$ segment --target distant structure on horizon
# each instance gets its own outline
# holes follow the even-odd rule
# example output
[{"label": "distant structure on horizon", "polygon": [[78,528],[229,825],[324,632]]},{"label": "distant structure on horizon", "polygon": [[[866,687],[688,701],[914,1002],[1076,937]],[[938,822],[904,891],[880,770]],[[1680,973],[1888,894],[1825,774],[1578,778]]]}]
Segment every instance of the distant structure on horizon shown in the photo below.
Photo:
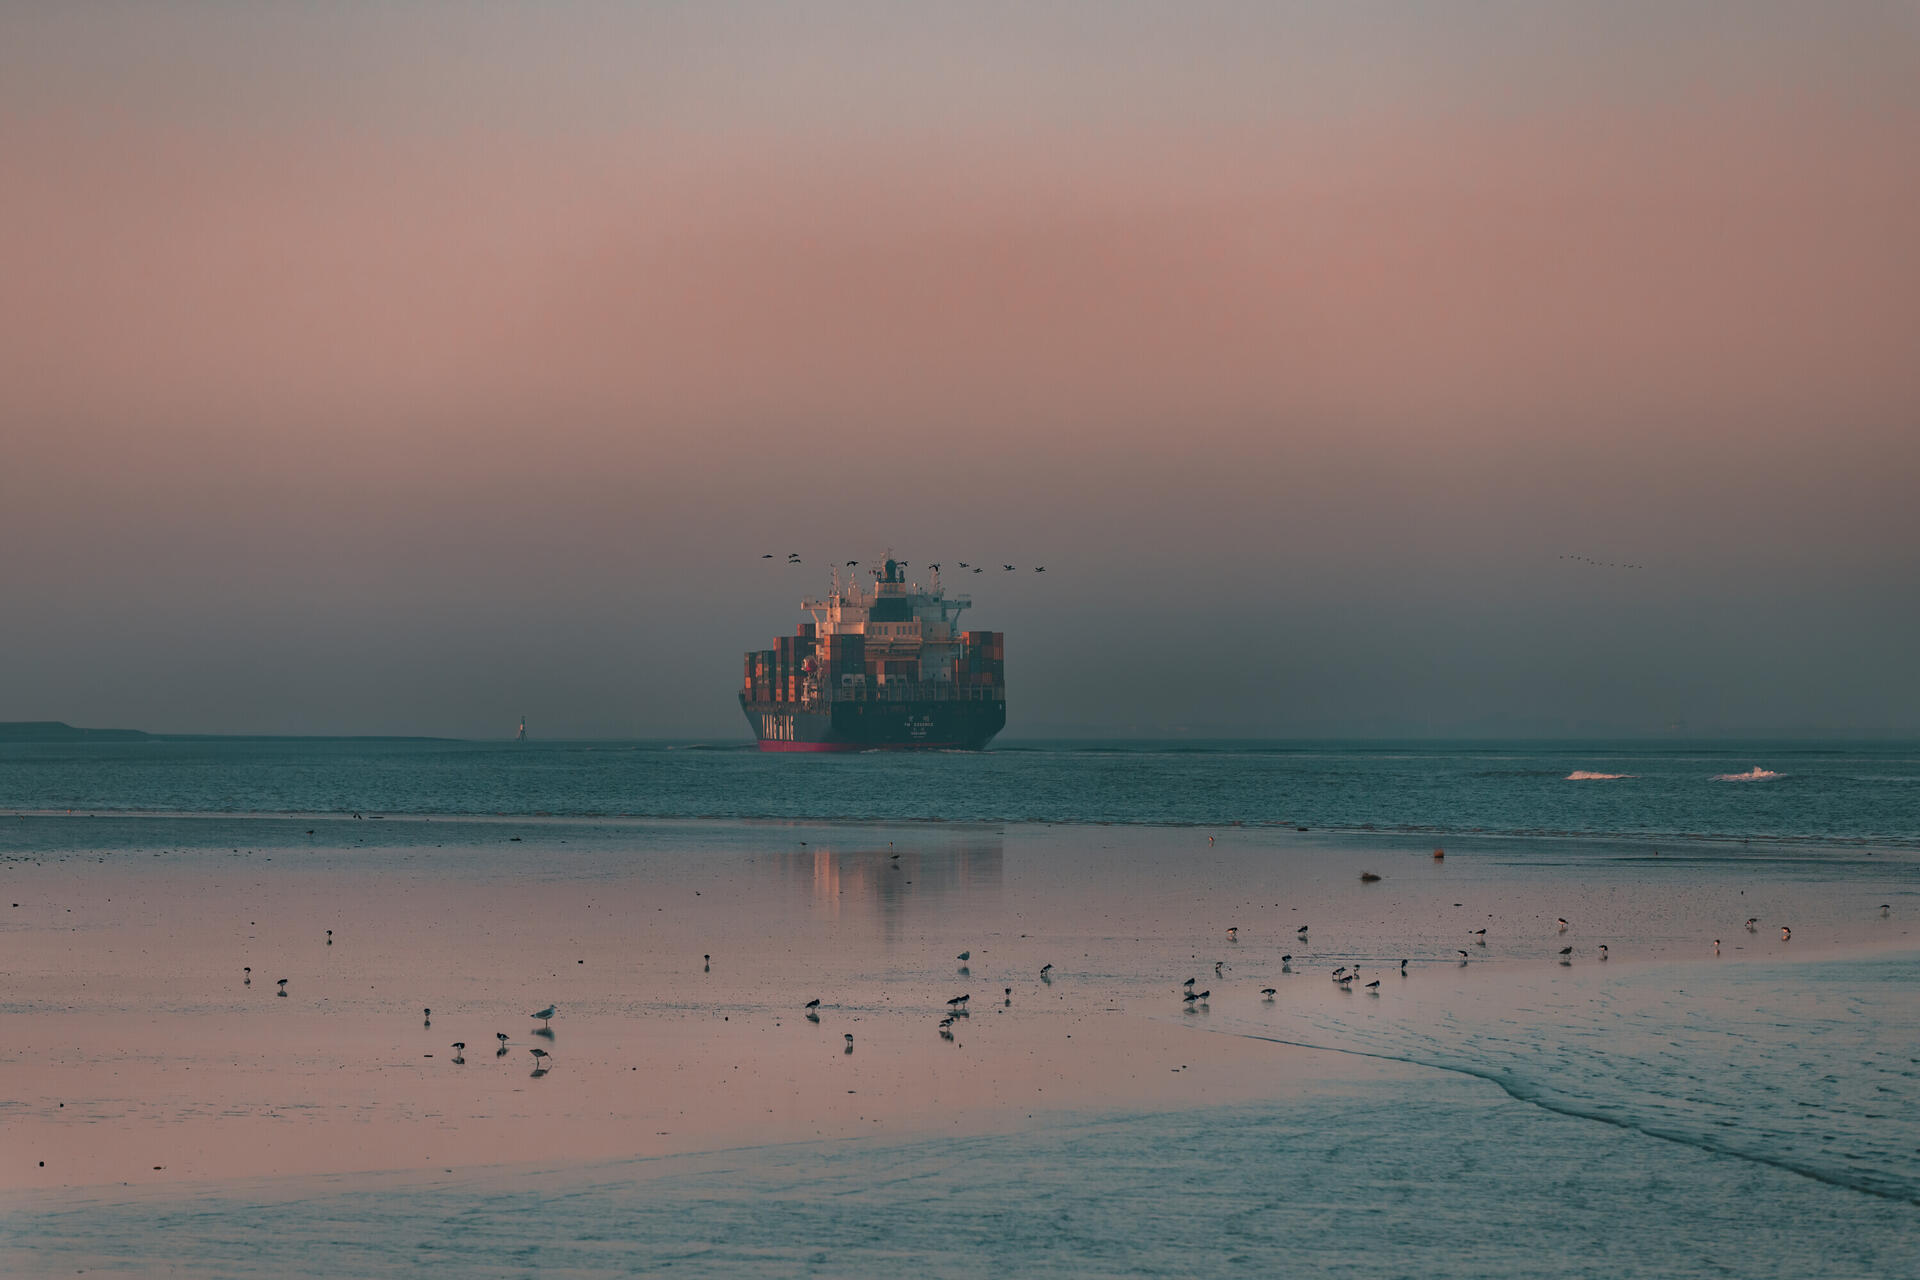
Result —
[{"label": "distant structure on horizon", "polygon": [[523,742],[527,740],[527,728],[524,714],[520,720],[515,740]]},{"label": "distant structure on horizon", "polygon": [[929,588],[907,583],[906,565],[888,556],[869,591],[834,570],[830,595],[801,602],[815,620],[800,624],[795,635],[778,637],[774,649],[746,652],[740,704],[764,751],[852,751],[876,749],[982,749],[1005,726],[1004,633],[955,630],[957,616],[972,605],[968,596],[947,597],[934,565]]}]

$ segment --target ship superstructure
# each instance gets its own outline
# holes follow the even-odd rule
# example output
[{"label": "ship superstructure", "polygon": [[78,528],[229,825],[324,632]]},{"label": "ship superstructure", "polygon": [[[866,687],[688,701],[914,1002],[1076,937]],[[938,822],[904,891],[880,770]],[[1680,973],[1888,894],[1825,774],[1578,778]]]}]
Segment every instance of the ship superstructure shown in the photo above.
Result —
[{"label": "ship superstructure", "polygon": [[933,565],[928,587],[907,580],[907,566],[888,557],[866,586],[850,574],[844,584],[836,568],[829,595],[801,602],[813,621],[800,623],[795,635],[778,637],[775,648],[746,652],[741,704],[763,750],[980,749],[1005,725],[1004,633],[958,630],[958,616],[972,605],[968,596],[947,596]]}]

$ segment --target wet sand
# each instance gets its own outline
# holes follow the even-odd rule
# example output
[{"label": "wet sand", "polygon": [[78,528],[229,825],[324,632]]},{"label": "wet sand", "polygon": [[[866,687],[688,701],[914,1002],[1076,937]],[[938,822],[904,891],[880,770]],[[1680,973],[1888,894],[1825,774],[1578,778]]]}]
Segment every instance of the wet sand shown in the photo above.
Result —
[{"label": "wet sand", "polygon": [[[1919,902],[1911,856],[1793,849],[1690,851],[1486,841],[1433,861],[1428,846],[1276,833],[1081,827],[818,826],[734,823],[460,823],[177,819],[153,825],[154,845],[92,839],[81,818],[14,818],[15,850],[0,867],[1,1060],[8,1085],[0,1111],[0,1191],[34,1228],[4,1235],[10,1269],[37,1272],[85,1255],[84,1242],[54,1247],[63,1211],[215,1198],[257,1206],[357,1195],[454,1196],[531,1170],[555,1184],[655,1186],[670,1204],[717,1158],[747,1181],[824,1160],[850,1141],[867,1153],[997,1141],[1037,1187],[1062,1175],[1061,1134],[1119,1134],[1150,1146],[1175,1131],[1346,1115],[1430,1089],[1448,1053],[1491,1059],[1503,1022],[1575,1027],[1597,1000],[1654,1017],[1671,971],[1718,990],[1715,964],[1770,976],[1794,966],[1912,955]],[[1327,980],[1344,963],[1383,983],[1377,996]],[[971,1006],[946,1040],[935,1025],[962,992]],[[1184,977],[1213,995],[1197,1009],[1179,998]],[[549,1039],[528,1011],[557,1003]]]}]

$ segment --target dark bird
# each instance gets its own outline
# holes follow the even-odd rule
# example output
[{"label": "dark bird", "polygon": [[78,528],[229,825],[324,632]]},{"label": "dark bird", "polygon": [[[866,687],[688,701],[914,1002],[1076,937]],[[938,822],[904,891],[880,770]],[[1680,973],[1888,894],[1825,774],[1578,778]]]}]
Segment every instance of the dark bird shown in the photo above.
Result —
[{"label": "dark bird", "polygon": [[1565,932],[1568,927],[1568,922],[1566,918],[1557,918],[1558,932]]},{"label": "dark bird", "polygon": [[959,953],[955,958],[964,964],[970,960],[970,950]]},{"label": "dark bird", "polygon": [[423,1024],[427,1026],[431,1025],[431,1008],[423,1008]]},{"label": "dark bird", "polygon": [[1182,998],[1184,1003],[1191,1004],[1196,1003],[1199,997],[1195,992],[1190,990],[1185,992]]},{"label": "dark bird", "polygon": [[1197,979],[1189,978],[1183,982],[1183,988],[1188,991],[1192,990],[1196,984]]},{"label": "dark bird", "polygon": [[967,562],[958,562],[958,566],[962,569],[967,569],[971,567]]},{"label": "dark bird", "polygon": [[1399,962],[1399,967],[1403,974],[1404,974],[1408,964],[1408,960],[1403,958]]},{"label": "dark bird", "polygon": [[775,558],[774,553],[766,553],[761,556],[761,558],[766,559],[770,559]]},{"label": "dark bird", "polygon": [[547,1050],[535,1047],[530,1050],[530,1054],[535,1058],[536,1070],[544,1070],[551,1055]]},{"label": "dark bird", "polygon": [[1296,933],[1303,937],[1309,932],[1309,926],[1303,925],[1297,928]]},{"label": "dark bird", "polygon": [[1014,571],[1015,566],[1011,564],[1003,564],[1003,571]]},{"label": "dark bird", "polygon": [[1748,932],[1753,932],[1757,931],[1758,917],[1750,917],[1745,922],[1745,927]]},{"label": "dark bird", "polygon": [[1380,981],[1376,979],[1366,984],[1366,988],[1372,993],[1377,995]]},{"label": "dark bird", "polygon": [[970,572],[977,574],[983,572],[983,569],[979,567],[974,567]]},{"label": "dark bird", "polygon": [[243,966],[243,973],[246,975],[243,981],[245,985],[251,985],[251,971],[250,966]]},{"label": "dark bird", "polygon": [[1040,573],[1044,573],[1047,571],[1045,566],[1036,566],[1033,572]]},{"label": "dark bird", "polygon": [[1485,945],[1487,930],[1483,927],[1472,932],[1476,939],[1477,945]]},{"label": "dark bird", "polygon": [[1214,964],[1214,969],[1216,976],[1223,976],[1223,962],[1217,960]]},{"label": "dark bird", "polygon": [[1457,952],[1463,964],[1468,960],[1469,953],[1464,950],[1458,950]]},{"label": "dark bird", "polygon": [[948,1007],[957,1009],[964,1004],[968,997],[963,995],[951,998],[946,1001]]},{"label": "dark bird", "polygon": [[859,561],[855,560],[846,562],[847,567],[857,567],[860,563]]},{"label": "dark bird", "polygon": [[1271,987],[1262,989],[1261,995],[1268,1000],[1272,1000],[1277,993],[1277,989]]},{"label": "dark bird", "polygon": [[1608,945],[1603,943],[1598,945],[1598,949],[1600,954],[1599,959],[1604,962],[1608,959]]},{"label": "dark bird", "polygon": [[854,1038],[852,1033],[845,1033],[844,1038],[845,1044],[843,1052],[849,1054],[853,1053],[853,1046]]},{"label": "dark bird", "polygon": [[1573,950],[1573,946],[1568,946],[1560,949],[1559,953],[1562,957],[1569,956]]},{"label": "dark bird", "polygon": [[939,572],[941,568],[940,564],[936,562],[928,564],[929,569],[934,572]]},{"label": "dark bird", "polygon": [[1783,941],[1790,940],[1791,934],[1790,928],[1786,926],[1782,926],[1781,931],[1781,936]]},{"label": "dark bird", "polygon": [[326,932],[326,936],[327,940],[326,945],[333,946],[333,931],[329,928]]},{"label": "dark bird", "polygon": [[1040,971],[1040,979],[1044,982],[1051,983],[1051,972],[1054,966],[1050,963],[1043,965]]},{"label": "dark bird", "polygon": [[1879,906],[1880,915],[1884,918],[1890,916],[1890,904],[1884,903]]},{"label": "dark bird", "polygon": [[1237,927],[1229,927],[1227,931],[1227,937],[1230,942],[1237,942]]},{"label": "dark bird", "polygon": [[1197,997],[1197,1001],[1203,1004],[1207,1002],[1210,996],[1210,990],[1202,990]]},{"label": "dark bird", "polygon": [[1281,956],[1283,968],[1283,972],[1290,972],[1290,965],[1293,958],[1291,954]]},{"label": "dark bird", "polygon": [[286,988],[288,983],[288,979],[282,978],[277,981],[278,990],[277,995],[283,997],[287,995]]},{"label": "dark bird", "polygon": [[464,1050],[466,1046],[464,1042],[453,1042],[452,1047],[457,1051],[452,1061],[456,1063],[464,1063]]},{"label": "dark bird", "polygon": [[821,1002],[817,997],[807,1002],[804,1007],[808,1010],[817,1010],[820,1006]]}]

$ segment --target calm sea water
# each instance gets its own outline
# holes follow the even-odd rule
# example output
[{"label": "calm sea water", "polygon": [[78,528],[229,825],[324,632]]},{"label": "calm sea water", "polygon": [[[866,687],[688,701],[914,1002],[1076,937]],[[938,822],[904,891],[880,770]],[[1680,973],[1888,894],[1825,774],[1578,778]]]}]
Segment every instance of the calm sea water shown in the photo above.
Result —
[{"label": "calm sea water", "polygon": [[424,740],[158,738],[124,743],[0,744],[0,809],[169,813],[345,813],[533,815],[1164,824],[1291,824],[1315,829],[1681,839],[1688,836],[1920,848],[1920,744],[1738,743],[1012,744],[982,753],[769,756],[749,747],[672,743],[494,743]]}]

